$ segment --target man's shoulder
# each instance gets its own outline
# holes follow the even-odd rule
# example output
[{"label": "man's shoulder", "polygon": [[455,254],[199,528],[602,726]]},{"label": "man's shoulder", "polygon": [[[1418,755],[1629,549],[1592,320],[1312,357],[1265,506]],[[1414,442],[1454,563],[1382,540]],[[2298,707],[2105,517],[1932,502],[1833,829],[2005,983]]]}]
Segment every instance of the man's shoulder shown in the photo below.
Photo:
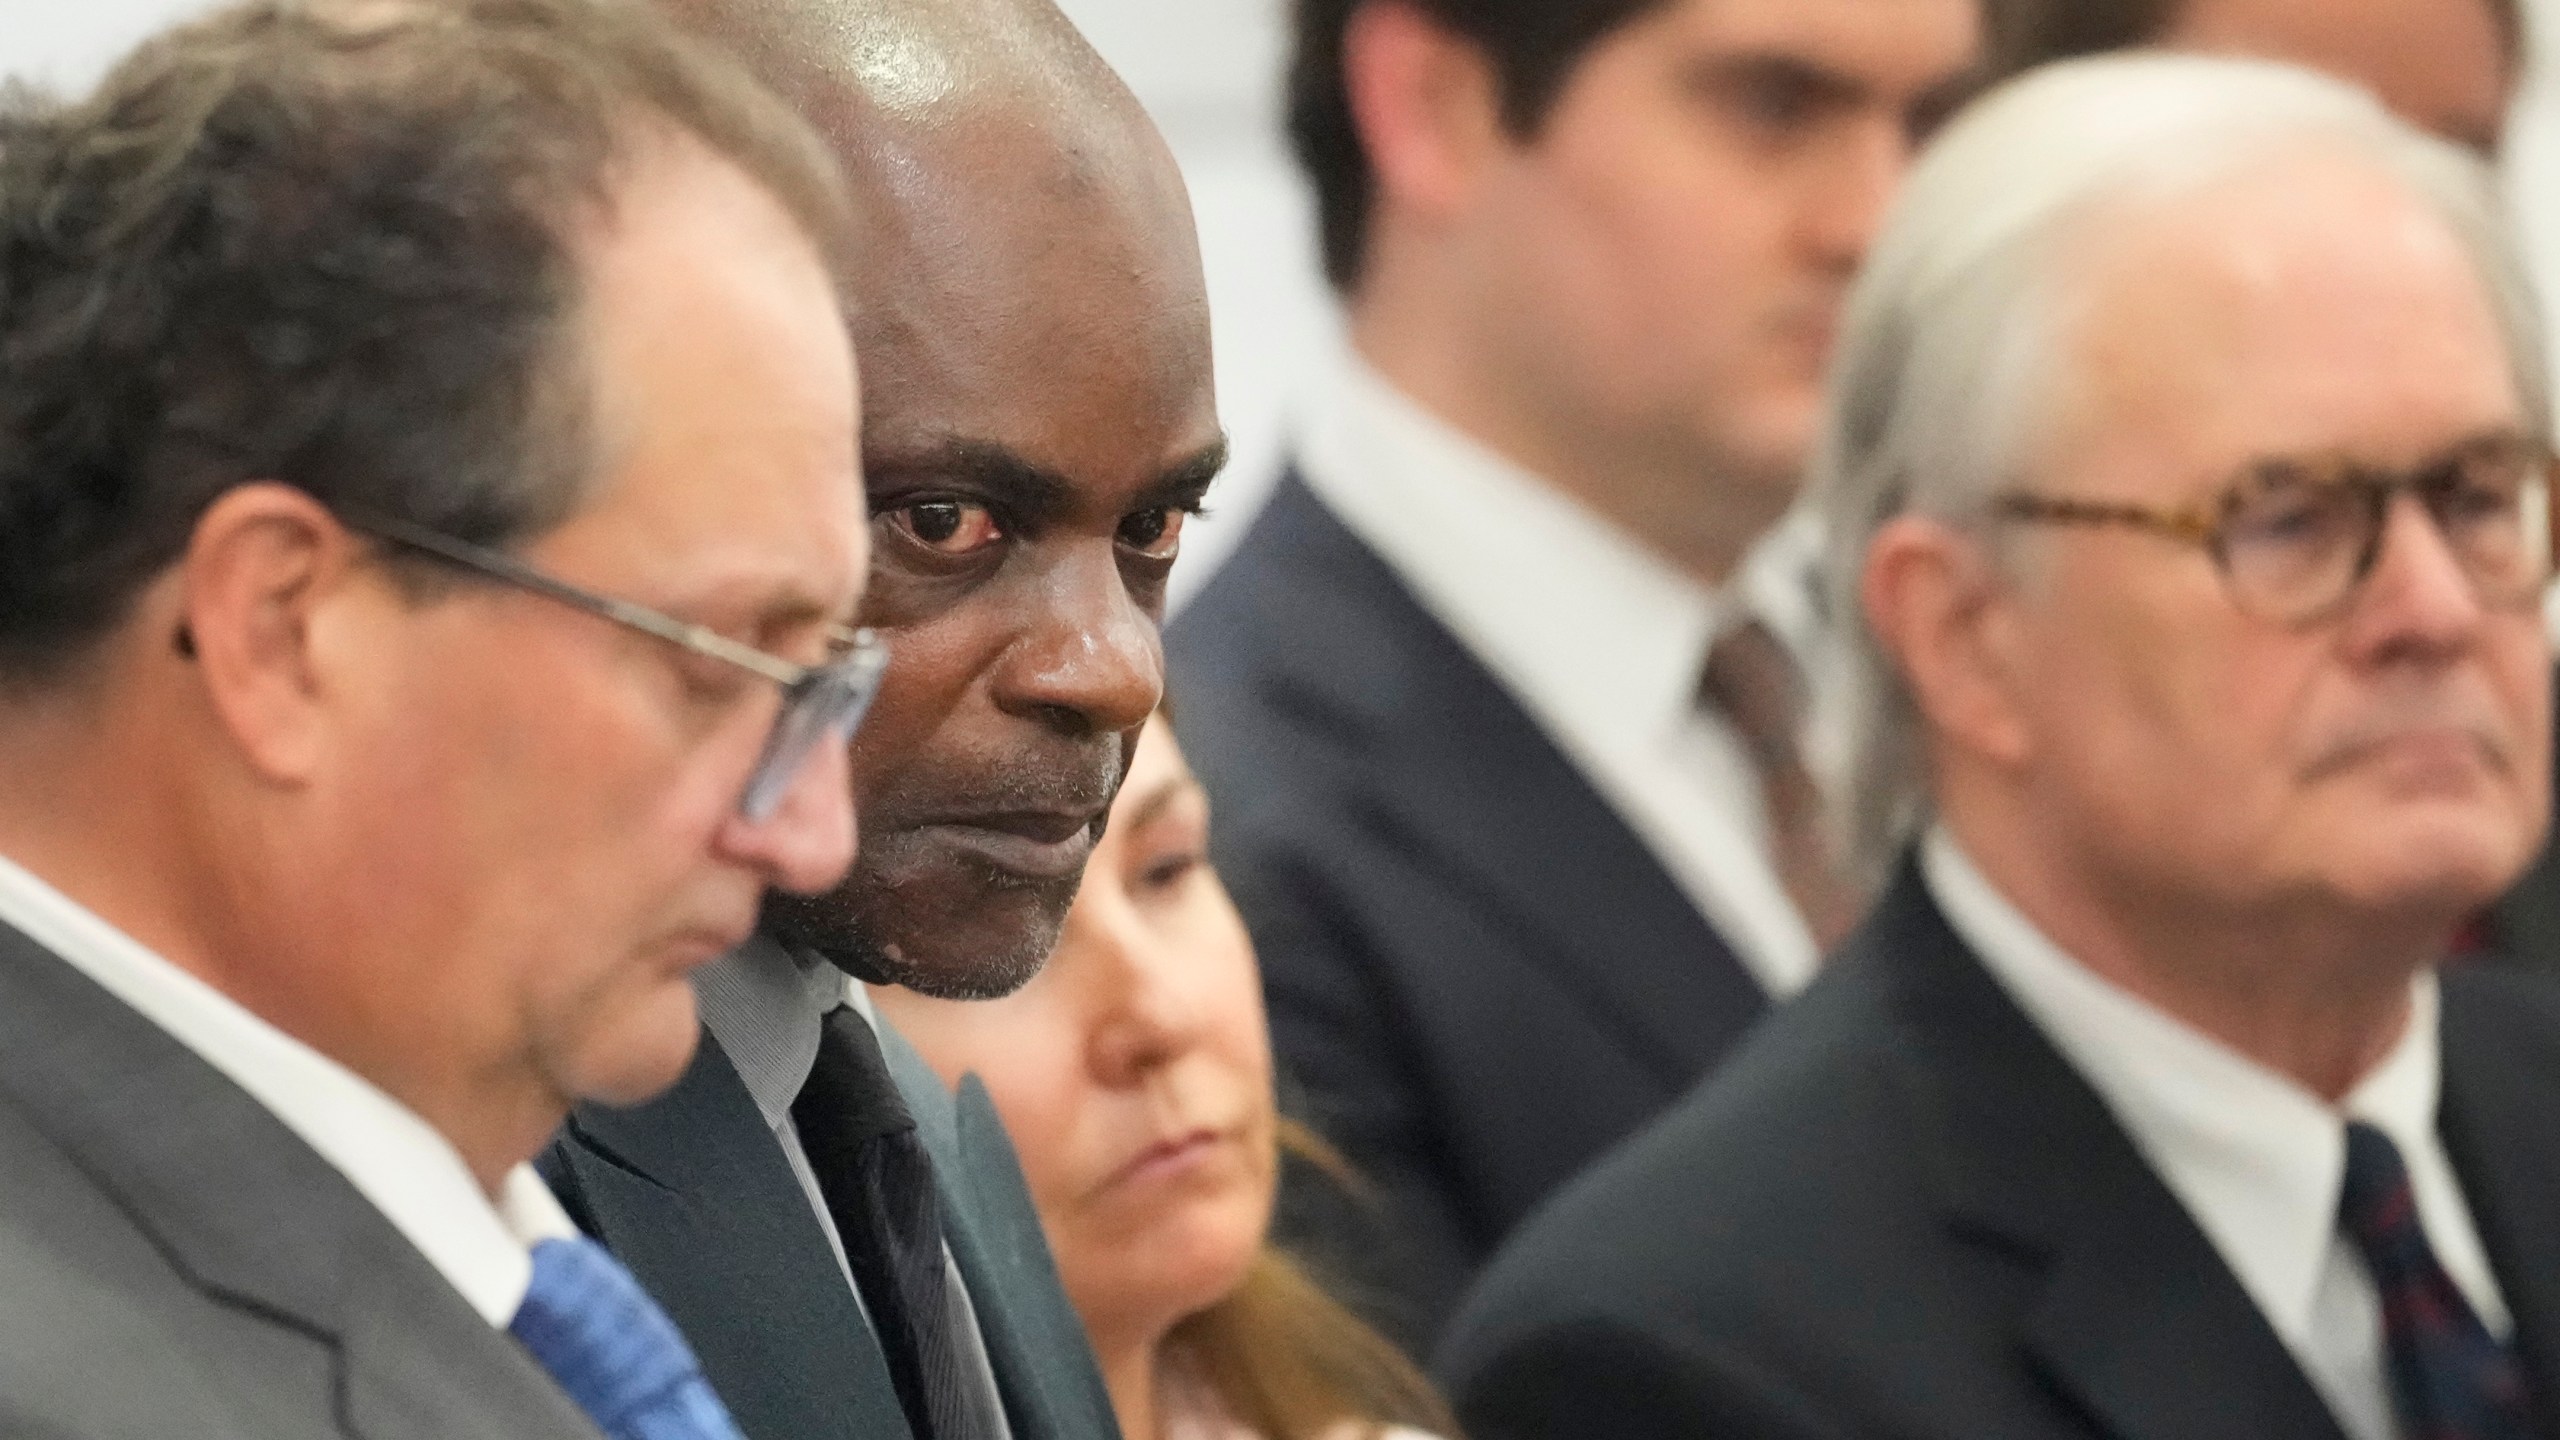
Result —
[{"label": "man's shoulder", "polygon": [[2447,967],[2441,977],[2446,1041],[2448,1045],[2482,1044],[2523,1047],[2560,1063],[2560,975],[2466,963]]},{"label": "man's shoulder", "polygon": [[[235,1212],[199,1225],[178,1216],[191,1207],[184,1193],[137,1194],[96,1177],[7,1096],[0,1100],[0,1296],[0,1433],[71,1437],[164,1434],[268,1440],[343,1436],[353,1411],[383,1422],[368,1432],[391,1436],[454,1433],[567,1437],[584,1432],[528,1359],[439,1283],[427,1263],[378,1218],[340,1215],[336,1197],[307,1195],[282,1176],[264,1188],[265,1224],[245,1234]],[[267,1258],[299,1248],[349,1272],[327,1313],[292,1313],[226,1279],[229,1266],[272,1268]],[[242,1194],[258,1187],[259,1161],[243,1159]],[[101,1356],[112,1357],[113,1384],[98,1383]],[[312,1224],[297,1244],[295,1216]]]},{"label": "man's shoulder", "polygon": [[1456,1331],[1451,1361],[1461,1372],[1520,1333],[1591,1323],[1710,1332],[1731,1317],[1823,1298],[1826,1286],[1851,1286],[1864,1245],[1843,1241],[1907,1232],[1920,1214],[1927,1189],[1915,1060],[1875,956],[1845,963],[1767,1019],[1719,1069],[1652,1124],[1614,1150],[1530,1218],[1496,1258]]},{"label": "man's shoulder", "polygon": [[[210,1374],[207,1362],[229,1357],[234,1346],[260,1348],[257,1319],[227,1312],[182,1273],[128,1217],[119,1201],[4,1099],[0,1101],[0,1239],[0,1382],[0,1421],[7,1432],[73,1435],[143,1433],[150,1430],[222,1436],[258,1434],[265,1412]],[[116,1384],[96,1385],[96,1358],[116,1356]],[[288,1433],[312,1433],[317,1412]],[[272,1350],[286,1338],[270,1333],[264,1347]],[[312,1344],[312,1358],[325,1365],[325,1354]]]}]

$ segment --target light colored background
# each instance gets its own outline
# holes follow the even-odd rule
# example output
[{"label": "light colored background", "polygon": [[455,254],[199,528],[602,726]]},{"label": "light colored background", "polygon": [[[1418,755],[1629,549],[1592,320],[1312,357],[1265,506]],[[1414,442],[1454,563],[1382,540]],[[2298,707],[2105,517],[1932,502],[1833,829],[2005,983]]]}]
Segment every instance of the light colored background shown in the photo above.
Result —
[{"label": "light colored background", "polygon": [[[1278,126],[1280,77],[1286,56],[1285,0],[1060,0],[1064,7],[1126,78],[1163,127],[1190,181],[1208,275],[1223,414],[1234,442],[1236,463],[1213,497],[1211,517],[1186,537],[1186,557],[1176,580],[1177,599],[1195,589],[1242,530],[1281,464],[1292,399],[1326,363],[1338,332],[1334,309],[1317,272],[1310,203],[1292,167]],[[204,7],[205,0],[0,0],[0,69],[66,88],[86,84],[122,50],[159,25]],[[2560,311],[2560,135],[2560,0],[2527,0],[2535,22],[2536,78],[2523,97],[2507,160],[2518,213],[2545,277],[2546,307]]]}]

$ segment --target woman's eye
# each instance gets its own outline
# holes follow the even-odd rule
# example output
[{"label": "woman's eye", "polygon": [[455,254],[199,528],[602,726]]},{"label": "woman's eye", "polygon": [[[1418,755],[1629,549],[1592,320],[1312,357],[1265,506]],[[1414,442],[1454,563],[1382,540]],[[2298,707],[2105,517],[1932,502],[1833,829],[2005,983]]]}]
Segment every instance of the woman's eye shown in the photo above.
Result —
[{"label": "woman's eye", "polygon": [[885,512],[885,518],[908,538],[939,554],[950,556],[970,555],[1004,538],[1003,532],[986,506],[969,501],[936,499],[908,502]]},{"label": "woman's eye", "polygon": [[1189,516],[1187,511],[1172,507],[1163,507],[1135,513],[1122,520],[1119,530],[1119,541],[1151,559],[1171,560],[1179,553],[1181,533]]},{"label": "woman's eye", "polygon": [[1185,851],[1158,857],[1145,866],[1140,875],[1140,886],[1148,892],[1159,893],[1172,889],[1193,874],[1206,858],[1196,851]]}]

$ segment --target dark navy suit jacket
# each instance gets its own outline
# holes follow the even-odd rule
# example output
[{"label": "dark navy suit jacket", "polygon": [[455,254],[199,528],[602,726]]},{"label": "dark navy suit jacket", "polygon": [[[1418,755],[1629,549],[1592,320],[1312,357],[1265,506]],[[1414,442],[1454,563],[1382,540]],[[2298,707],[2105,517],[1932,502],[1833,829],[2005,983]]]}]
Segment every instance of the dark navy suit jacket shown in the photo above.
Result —
[{"label": "dark navy suit jacket", "polygon": [[1420,605],[1397,576],[1293,475],[1285,478],[1237,552],[1172,626],[1170,686],[1182,741],[1216,801],[1215,860],[1254,933],[1290,1103],[1347,1153],[1384,1199],[1379,1224],[1357,1205],[1294,1215],[1290,1229],[1372,1301],[1372,1314],[1410,1342],[1426,1341],[1492,1248],[1547,1194],[1690,1087],[1767,1007],[1763,991],[1647,848],[1493,677]]},{"label": "dark navy suit jacket", "polygon": [[[1473,1440],[1688,1440],[1826,1440],[1889,1436],[2021,1440],[2341,1440],[2337,1422],[2240,1283],[2100,1099],[1954,933],[1911,866],[1850,945],[1712,1080],[1565,1193],[1514,1239],[1454,1328],[1440,1364]],[[2516,1325],[2515,1343],[2546,1435],[2560,1419],[2560,1209],[2560,990],[2540,979],[2454,965],[2443,978],[2441,1133]]]}]

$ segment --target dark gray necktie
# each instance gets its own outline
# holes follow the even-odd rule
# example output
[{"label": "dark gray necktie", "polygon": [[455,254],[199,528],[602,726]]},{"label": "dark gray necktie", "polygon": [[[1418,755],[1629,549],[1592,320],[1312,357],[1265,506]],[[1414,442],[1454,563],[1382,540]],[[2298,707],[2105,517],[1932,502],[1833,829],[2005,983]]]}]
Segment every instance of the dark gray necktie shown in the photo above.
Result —
[{"label": "dark gray necktie", "polygon": [[880,1342],[903,1410],[917,1440],[988,1440],[971,1397],[972,1377],[956,1332],[959,1322],[947,1276],[939,1194],[932,1165],[869,1024],[847,1006],[827,1016],[816,1061],[791,1113]]}]

